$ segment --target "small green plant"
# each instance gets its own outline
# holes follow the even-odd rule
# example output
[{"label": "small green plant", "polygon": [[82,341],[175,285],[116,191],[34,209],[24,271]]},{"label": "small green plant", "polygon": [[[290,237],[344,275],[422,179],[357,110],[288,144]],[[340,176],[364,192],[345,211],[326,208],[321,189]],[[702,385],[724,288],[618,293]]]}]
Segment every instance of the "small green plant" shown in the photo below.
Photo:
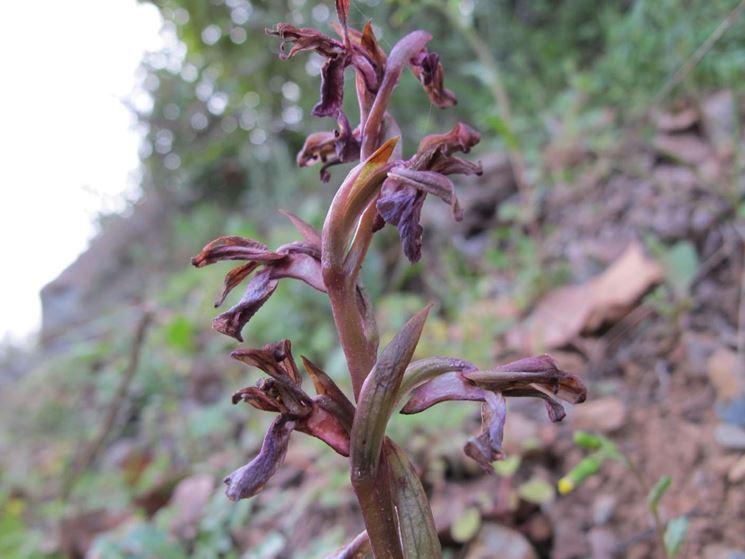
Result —
[{"label": "small green plant", "polygon": [[659,502],[672,483],[672,478],[668,475],[664,475],[650,488],[636,464],[611,441],[602,435],[577,431],[574,435],[574,441],[576,445],[592,452],[586,456],[558,481],[558,489],[561,494],[567,494],[587,479],[600,471],[603,463],[609,460],[619,462],[625,466],[637,482],[640,488],[647,496],[647,507],[653,519],[658,546],[668,559],[674,559],[678,554],[683,543],[688,526],[688,520],[686,516],[681,516],[664,523],[659,512]]},{"label": "small green plant", "polygon": [[[275,291],[280,280],[293,277],[327,295],[353,388],[351,400],[325,372],[304,356],[301,360],[317,394],[307,394],[288,339],[256,349],[241,348],[231,356],[266,373],[269,377],[236,392],[232,399],[278,415],[268,430],[257,458],[225,477],[226,495],[232,500],[249,498],[261,491],[282,464],[293,430],[319,438],[350,461],[350,478],[367,528],[335,557],[363,557],[371,551],[376,559],[439,558],[442,552],[428,500],[414,466],[402,448],[385,434],[392,413],[415,414],[446,400],[481,401],[482,431],[467,441],[463,450],[487,472],[494,473],[492,462],[503,457],[501,443],[506,414],[506,396],[543,398],[551,421],[559,421],[566,415],[559,399],[582,403],[587,391],[578,377],[560,370],[550,356],[531,357],[486,370],[462,359],[441,356],[411,361],[431,305],[416,313],[380,352],[375,313],[359,275],[374,233],[388,223],[398,228],[405,254],[412,263],[421,257],[422,229],[419,215],[428,193],[448,203],[456,220],[463,216],[449,174],[481,174],[481,166],[457,157],[454,153],[469,151],[480,139],[478,132],[459,122],[448,133],[425,136],[411,158],[403,159],[399,128],[388,104],[405,68],[410,68],[437,107],[445,108],[456,104],[455,94],[443,87],[444,72],[438,56],[426,48],[432,37],[422,30],[407,34],[387,54],[376,41],[370,21],[360,31],[348,26],[349,0],[336,0],[338,41],[314,29],[281,23],[267,32],[282,39],[280,58],[287,59],[303,51],[312,51],[326,59],[321,72],[321,100],[313,109],[314,116],[334,118],[337,126],[333,131],[310,134],[296,160],[301,167],[321,162],[321,180],[330,181],[329,166],[359,160],[338,188],[320,232],[289,212],[284,212],[303,238],[272,250],[258,241],[236,236],[221,237],[206,245],[192,261],[197,268],[232,259],[244,262],[227,273],[217,307],[237,285],[252,276],[240,302],[213,320],[215,330],[241,341],[243,328]],[[343,110],[345,69],[354,69],[360,123],[353,128]]]}]

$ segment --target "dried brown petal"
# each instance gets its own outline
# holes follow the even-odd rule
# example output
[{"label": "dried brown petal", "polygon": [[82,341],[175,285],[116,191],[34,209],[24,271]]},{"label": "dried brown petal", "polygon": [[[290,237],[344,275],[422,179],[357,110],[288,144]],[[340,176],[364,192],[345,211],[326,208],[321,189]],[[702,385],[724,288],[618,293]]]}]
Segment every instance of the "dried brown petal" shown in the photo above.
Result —
[{"label": "dried brown petal", "polygon": [[426,52],[426,48],[418,54],[412,61],[412,69],[419,80],[422,84],[433,104],[440,108],[447,108],[457,104],[457,99],[453,92],[444,87],[444,71],[439,56],[435,53]]},{"label": "dried brown petal", "polygon": [[243,296],[239,303],[215,318],[212,324],[214,329],[221,333],[232,337],[242,342],[241,330],[275,291],[278,281],[271,278],[271,269],[265,269],[256,274],[249,283]]},{"label": "dried brown petal", "polygon": [[302,361],[305,369],[312,381],[316,392],[319,395],[327,396],[337,404],[340,410],[344,421],[349,423],[350,425],[355,413],[355,407],[333,380],[319,367],[314,364],[304,356],[301,356]]},{"label": "dried brown petal", "polygon": [[299,387],[301,383],[300,375],[291,352],[291,342],[286,339],[279,342],[268,344],[261,349],[251,348],[243,348],[232,352],[230,356],[248,365],[256,367],[277,380],[284,382],[290,382]]},{"label": "dried brown petal", "polygon": [[272,252],[263,244],[257,241],[237,236],[222,236],[207,244],[191,261],[194,266],[199,268],[225,260],[244,260],[258,262],[268,262],[282,258],[282,256]]},{"label": "dried brown petal", "polygon": [[459,122],[447,133],[432,134],[424,137],[418,146],[417,153],[422,154],[435,151],[442,155],[451,155],[457,152],[468,153],[472,147],[479,143],[480,139],[480,135],[477,131],[465,124]]},{"label": "dried brown petal", "polygon": [[271,398],[260,388],[255,386],[253,387],[245,387],[235,392],[232,397],[232,403],[235,404],[242,401],[247,403],[258,409],[265,411],[276,412],[284,411],[280,406],[278,402]]},{"label": "dried brown petal", "polygon": [[309,135],[306,139],[301,150],[297,153],[296,162],[299,167],[304,167],[312,165],[318,162],[336,161],[336,149],[337,133],[332,131],[330,132],[316,132]]},{"label": "dried brown petal", "polygon": [[[346,52],[343,44],[312,28],[301,28],[285,23],[279,23],[272,29],[266,29],[267,34],[280,37],[283,41],[280,47],[280,58],[285,59],[291,58],[299,52],[312,50],[325,57],[330,58],[335,58]],[[293,43],[291,50],[285,53],[285,42]]]},{"label": "dried brown petal", "polygon": [[249,262],[232,269],[226,274],[222,291],[214,303],[215,308],[221,306],[228,294],[254,271],[259,265],[257,262]]}]

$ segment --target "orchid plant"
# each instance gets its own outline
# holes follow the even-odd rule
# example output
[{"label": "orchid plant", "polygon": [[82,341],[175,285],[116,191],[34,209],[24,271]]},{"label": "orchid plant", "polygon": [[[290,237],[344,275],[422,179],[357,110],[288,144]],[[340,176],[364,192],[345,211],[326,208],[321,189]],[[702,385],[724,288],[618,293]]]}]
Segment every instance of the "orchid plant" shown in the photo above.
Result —
[{"label": "orchid plant", "polygon": [[[506,415],[506,396],[543,398],[551,421],[559,421],[566,415],[559,399],[577,403],[585,400],[586,390],[578,376],[561,371],[550,356],[533,357],[485,370],[460,358],[437,357],[411,361],[431,306],[415,314],[380,352],[374,309],[360,280],[360,271],[374,233],[389,223],[398,228],[405,256],[414,263],[421,257],[422,229],[419,216],[428,193],[448,203],[456,220],[463,216],[449,174],[481,174],[481,166],[454,155],[468,152],[480,139],[478,132],[459,122],[447,133],[425,136],[414,155],[404,160],[397,123],[388,104],[405,68],[410,68],[434,104],[442,109],[456,104],[455,95],[443,86],[443,69],[438,55],[426,47],[432,35],[420,30],[407,34],[387,53],[380,47],[369,21],[360,32],[348,24],[349,0],[336,0],[338,40],[315,30],[282,23],[266,32],[281,39],[280,58],[288,59],[303,51],[314,51],[326,59],[321,72],[320,102],[312,109],[315,116],[335,118],[336,130],[310,134],[296,160],[301,167],[321,162],[321,180],[330,181],[329,166],[359,160],[337,190],[320,233],[292,213],[284,211],[303,239],[272,250],[258,241],[234,236],[221,237],[206,245],[192,261],[198,268],[228,259],[244,262],[227,273],[216,307],[223,303],[228,293],[252,275],[240,302],[213,320],[213,328],[242,342],[242,330],[284,278],[298,279],[328,296],[338,337],[345,356],[354,395],[350,399],[321,368],[302,356],[303,368],[313,384],[315,395],[307,394],[302,385],[302,375],[293,356],[289,339],[272,343],[260,349],[237,349],[231,356],[269,375],[256,385],[240,389],[233,396],[233,403],[245,402],[258,409],[278,414],[266,433],[259,455],[224,479],[228,499],[247,499],[259,493],[283,462],[293,430],[322,439],[337,453],[349,458],[352,485],[359,502],[366,530],[333,557],[364,557],[371,552],[376,559],[441,558],[441,548],[428,500],[416,470],[403,449],[386,435],[386,427],[393,413],[415,414],[445,400],[481,401],[482,430],[467,441],[463,451],[486,471],[493,474],[492,462],[503,457],[501,444]],[[342,107],[346,69],[353,69],[359,112],[359,124],[353,128]]]}]

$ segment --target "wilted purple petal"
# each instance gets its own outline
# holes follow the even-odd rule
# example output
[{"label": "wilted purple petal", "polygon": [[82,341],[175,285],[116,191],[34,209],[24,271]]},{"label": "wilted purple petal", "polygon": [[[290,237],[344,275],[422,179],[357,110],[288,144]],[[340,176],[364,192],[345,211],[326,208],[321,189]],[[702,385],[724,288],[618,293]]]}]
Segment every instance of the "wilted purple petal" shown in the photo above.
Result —
[{"label": "wilted purple petal", "polygon": [[263,305],[273,293],[277,287],[278,281],[271,276],[271,269],[264,269],[256,274],[249,283],[243,296],[239,303],[227,311],[217,316],[213,321],[213,328],[219,332],[232,337],[242,342],[241,331],[245,325]]},{"label": "wilted purple petal", "polygon": [[271,425],[265,436],[259,455],[246,465],[236,470],[224,479],[227,497],[232,501],[236,501],[254,496],[262,490],[270,478],[274,475],[285,459],[291,433],[295,426],[295,423],[280,415]]},{"label": "wilted purple petal", "polygon": [[349,456],[350,448],[350,441],[349,430],[337,416],[314,401],[312,412],[304,419],[296,424],[296,430],[310,435],[323,441],[337,452],[343,456]]},{"label": "wilted purple petal", "polygon": [[323,280],[320,261],[320,250],[317,246],[307,243],[296,242],[279,248],[277,252],[287,257],[283,260],[275,262],[266,267],[272,279],[292,278],[301,280],[323,293],[327,291]]},{"label": "wilted purple petal", "polygon": [[362,77],[366,88],[369,92],[376,92],[379,86],[379,76],[375,67],[366,56],[359,54],[353,54],[351,58],[351,63]]},{"label": "wilted purple petal", "polygon": [[485,401],[487,391],[464,379],[460,372],[449,372],[441,375],[423,384],[414,390],[410,398],[401,411],[402,414],[413,414],[421,412],[438,403],[452,400],[475,401]]},{"label": "wilted purple petal", "polygon": [[482,429],[479,435],[470,439],[464,447],[464,453],[479,463],[486,472],[493,473],[494,471],[491,465],[492,461],[503,459],[502,443],[504,427],[506,416],[506,401],[500,393],[485,392],[485,400],[482,406]]},{"label": "wilted purple petal", "polygon": [[454,185],[451,180],[442,174],[430,171],[419,171],[400,166],[392,169],[389,173],[389,178],[396,179],[402,184],[412,186],[417,189],[436,196],[451,206],[451,210],[454,218],[458,221],[462,220],[463,214],[458,201],[455,191]]},{"label": "wilted purple petal", "polygon": [[342,109],[344,84],[344,71],[350,60],[348,56],[341,56],[334,58],[329,58],[321,69],[320,102],[313,107],[312,112],[314,116],[322,117],[326,116],[336,118]]},{"label": "wilted purple petal", "polygon": [[377,203],[377,209],[380,216],[388,223],[395,225],[398,229],[405,255],[412,262],[417,262],[421,257],[421,249],[423,230],[419,222],[426,193],[409,185],[402,184],[394,178],[388,178],[383,184]]}]

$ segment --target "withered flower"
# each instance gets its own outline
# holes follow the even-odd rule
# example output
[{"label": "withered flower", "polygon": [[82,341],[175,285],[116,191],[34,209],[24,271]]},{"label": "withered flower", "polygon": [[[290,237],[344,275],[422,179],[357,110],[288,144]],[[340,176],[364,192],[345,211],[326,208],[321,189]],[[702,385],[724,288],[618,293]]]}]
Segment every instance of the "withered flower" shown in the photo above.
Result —
[{"label": "withered flower", "polygon": [[289,443],[291,432],[295,430],[311,435],[325,442],[342,456],[349,456],[349,438],[354,410],[354,406],[326,373],[303,357],[305,368],[313,380],[317,395],[312,397],[302,390],[300,374],[291,352],[291,344],[289,339],[266,345],[263,349],[246,349],[234,351],[231,355],[237,360],[260,369],[271,377],[260,380],[256,386],[243,388],[233,395],[233,403],[245,402],[258,409],[279,413],[279,417],[272,423],[266,434],[260,451],[257,457],[225,478],[227,496],[232,500],[248,498],[258,493],[283,463]]},{"label": "withered flower", "polygon": [[[274,292],[280,279],[287,278],[299,279],[322,292],[326,291],[321,272],[320,261],[320,242],[316,235],[316,239],[290,243],[280,247],[275,251],[270,251],[264,244],[253,240],[235,236],[223,236],[209,243],[191,260],[194,267],[202,267],[229,259],[247,262],[231,270],[225,277],[223,290],[215,302],[215,307],[220,306],[231,291],[256,270],[255,274],[248,284],[241,300],[234,306],[214,319],[213,326],[217,331],[243,341],[241,334],[242,329]],[[312,230],[310,226],[295,216],[290,219],[302,232]]]},{"label": "withered flower", "polygon": [[394,225],[398,228],[405,255],[412,263],[420,260],[423,229],[420,224],[421,211],[427,194],[433,194],[450,205],[454,219],[461,220],[463,215],[455,193],[455,187],[447,175],[456,174],[482,174],[481,166],[454,156],[456,152],[466,153],[480,141],[480,134],[465,124],[457,123],[450,132],[443,134],[433,134],[423,138],[415,155],[391,169],[381,189],[381,194],[377,202],[378,213],[385,222]]},{"label": "withered flower", "polygon": [[451,367],[452,371],[439,375],[416,388],[401,411],[404,415],[418,413],[440,402],[455,400],[482,401],[482,429],[479,435],[468,440],[463,451],[479,463],[487,472],[493,472],[491,462],[503,458],[501,443],[506,414],[505,397],[535,397],[544,400],[549,418],[554,422],[561,421],[566,415],[560,399],[576,404],[583,402],[587,394],[586,388],[578,376],[560,370],[554,360],[548,354],[519,360],[488,370],[477,370],[475,366],[464,362],[458,366]]}]

